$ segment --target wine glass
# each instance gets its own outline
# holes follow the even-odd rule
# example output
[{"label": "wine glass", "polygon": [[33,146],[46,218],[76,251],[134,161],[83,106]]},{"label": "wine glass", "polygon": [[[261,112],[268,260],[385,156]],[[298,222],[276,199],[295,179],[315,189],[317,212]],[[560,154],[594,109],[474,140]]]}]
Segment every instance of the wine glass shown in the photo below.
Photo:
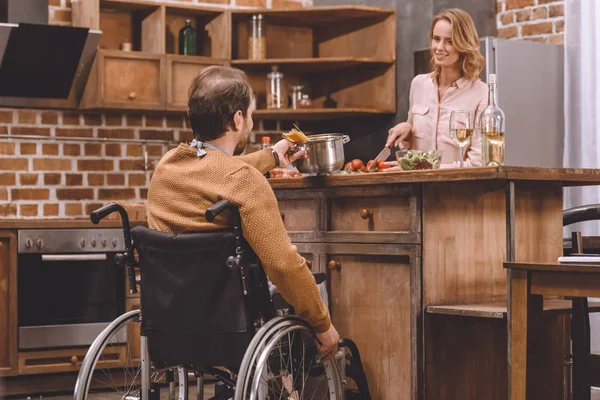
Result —
[{"label": "wine glass", "polygon": [[464,168],[464,149],[471,139],[473,132],[473,122],[470,111],[463,110],[451,111],[450,122],[450,130],[451,136],[455,143],[459,146],[461,155],[460,160],[460,167]]}]

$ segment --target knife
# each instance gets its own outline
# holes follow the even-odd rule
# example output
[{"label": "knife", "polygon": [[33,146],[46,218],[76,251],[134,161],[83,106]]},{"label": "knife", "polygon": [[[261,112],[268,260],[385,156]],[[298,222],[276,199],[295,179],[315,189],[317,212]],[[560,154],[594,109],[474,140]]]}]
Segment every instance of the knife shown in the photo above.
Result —
[{"label": "knife", "polygon": [[370,171],[374,170],[377,165],[377,160],[383,160],[383,161],[387,160],[391,153],[391,149],[388,147],[384,147],[384,149],[374,158],[374,162],[372,163],[371,164],[368,170],[369,171]]}]

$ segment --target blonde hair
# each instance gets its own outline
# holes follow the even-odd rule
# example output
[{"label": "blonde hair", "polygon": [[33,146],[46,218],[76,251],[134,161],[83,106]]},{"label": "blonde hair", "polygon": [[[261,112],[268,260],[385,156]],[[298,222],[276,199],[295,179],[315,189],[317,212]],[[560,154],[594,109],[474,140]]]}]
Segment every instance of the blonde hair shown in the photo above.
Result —
[{"label": "blonde hair", "polygon": [[[459,62],[462,74],[470,80],[476,80],[485,64],[485,60],[480,51],[480,44],[479,37],[471,17],[468,13],[463,10],[456,8],[443,10],[434,17],[429,32],[430,42],[432,41],[434,28],[437,22],[441,20],[446,20],[452,25],[452,44],[459,54]],[[438,78],[441,70],[440,66],[435,64],[432,50],[432,57],[429,64],[435,78]]]}]

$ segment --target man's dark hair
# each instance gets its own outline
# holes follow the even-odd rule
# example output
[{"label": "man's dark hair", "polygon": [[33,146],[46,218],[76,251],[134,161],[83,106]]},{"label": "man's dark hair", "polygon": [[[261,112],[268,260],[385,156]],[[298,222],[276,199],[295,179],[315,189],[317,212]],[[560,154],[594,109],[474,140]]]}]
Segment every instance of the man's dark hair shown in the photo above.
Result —
[{"label": "man's dark hair", "polygon": [[211,66],[202,70],[192,83],[189,91],[188,114],[193,132],[196,138],[201,141],[211,141],[223,136],[233,122],[234,115],[239,109],[246,118],[248,109],[255,96],[243,71],[234,68],[219,66]]}]

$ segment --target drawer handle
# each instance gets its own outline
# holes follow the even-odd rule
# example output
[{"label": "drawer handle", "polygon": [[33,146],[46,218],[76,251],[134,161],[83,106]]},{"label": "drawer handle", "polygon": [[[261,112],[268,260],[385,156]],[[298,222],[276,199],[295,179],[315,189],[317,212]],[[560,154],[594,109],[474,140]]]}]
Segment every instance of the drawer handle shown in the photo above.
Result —
[{"label": "drawer handle", "polygon": [[367,219],[371,219],[373,216],[373,212],[369,210],[366,209],[362,209],[360,212],[360,216],[361,218],[366,220]]},{"label": "drawer handle", "polygon": [[71,364],[75,365],[77,364],[79,360],[77,356],[72,356],[70,360]]},{"label": "drawer handle", "polygon": [[331,271],[340,270],[341,268],[341,263],[338,261],[332,260],[330,261],[329,261],[327,265],[329,270]]},{"label": "drawer handle", "polygon": [[131,100],[135,100],[137,96],[136,93],[137,92],[130,92],[128,96],[129,99]]},{"label": "drawer handle", "polygon": [[281,212],[280,215],[283,222],[285,222],[285,213]]}]

